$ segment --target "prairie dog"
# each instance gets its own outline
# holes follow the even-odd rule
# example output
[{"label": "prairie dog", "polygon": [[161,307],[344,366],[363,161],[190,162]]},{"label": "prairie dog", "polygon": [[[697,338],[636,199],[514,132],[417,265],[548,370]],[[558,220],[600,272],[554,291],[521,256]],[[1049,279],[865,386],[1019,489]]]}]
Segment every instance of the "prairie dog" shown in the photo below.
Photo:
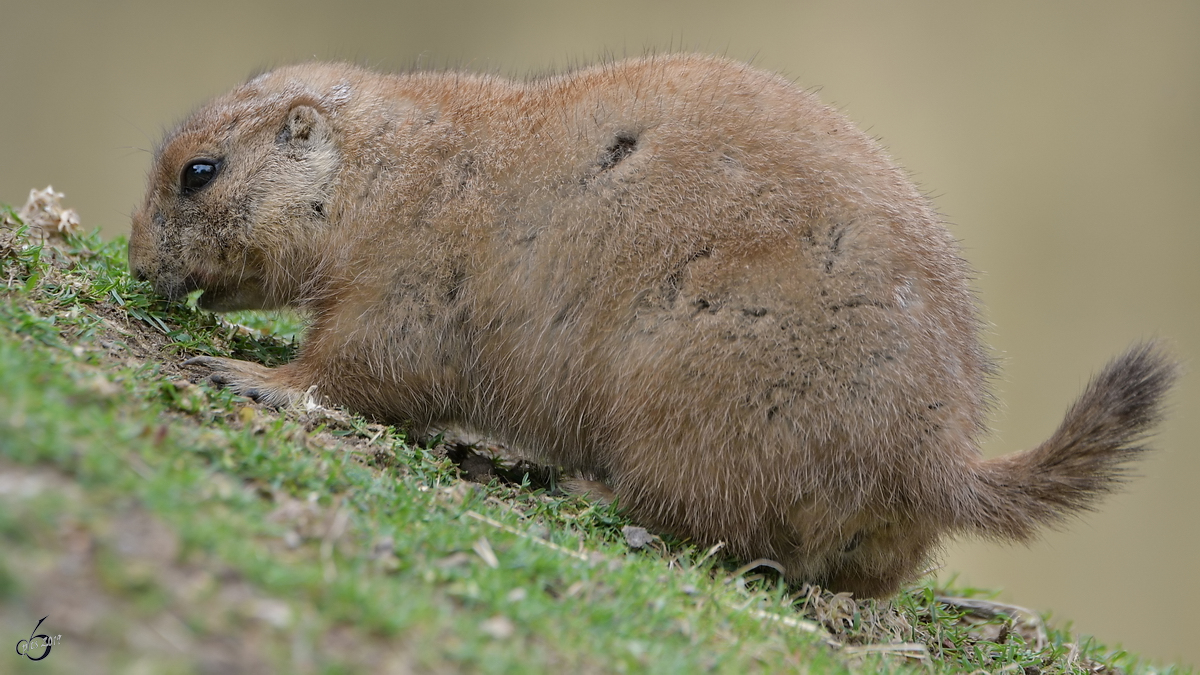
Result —
[{"label": "prairie dog", "polygon": [[1132,347],[1094,379],[1050,439],[1029,452],[982,460],[975,440],[985,429],[990,363],[981,345],[968,265],[926,200],[877,145],[840,114],[780,77],[720,58],[676,54],[621,61],[526,83],[450,71],[385,75],[343,64],[308,63],[267,72],[204,106],[168,135],[155,155],[145,204],[134,214],[129,249],[131,269],[170,299],[202,288],[201,305],[218,311],[289,306],[307,309],[313,321],[297,359],[277,369],[229,359],[201,358],[217,381],[273,405],[289,404],[308,391],[380,420],[421,425],[457,423],[506,440],[535,458],[602,482],[637,523],[707,546],[722,540],[735,556],[778,560],[789,578],[863,596],[886,596],[919,574],[941,536],[961,534],[1020,540],[1090,505],[1120,482],[1125,464],[1139,455],[1176,373],[1174,363],[1153,343]]}]

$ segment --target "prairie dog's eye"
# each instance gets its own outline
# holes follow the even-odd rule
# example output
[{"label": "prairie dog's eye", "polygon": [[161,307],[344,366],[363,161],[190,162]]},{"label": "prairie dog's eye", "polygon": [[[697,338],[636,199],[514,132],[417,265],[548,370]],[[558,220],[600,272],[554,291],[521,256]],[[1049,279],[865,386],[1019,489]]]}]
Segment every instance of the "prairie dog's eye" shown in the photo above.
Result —
[{"label": "prairie dog's eye", "polygon": [[218,173],[222,164],[220,160],[208,159],[196,159],[185,165],[181,177],[181,191],[186,195],[194,193],[207,185]]}]

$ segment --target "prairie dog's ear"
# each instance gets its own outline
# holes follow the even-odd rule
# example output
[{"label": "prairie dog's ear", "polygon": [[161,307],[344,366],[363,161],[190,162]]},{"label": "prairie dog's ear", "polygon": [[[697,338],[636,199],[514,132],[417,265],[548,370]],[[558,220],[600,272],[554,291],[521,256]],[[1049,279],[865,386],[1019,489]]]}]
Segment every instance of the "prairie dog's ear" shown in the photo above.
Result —
[{"label": "prairie dog's ear", "polygon": [[282,144],[309,145],[315,145],[325,140],[329,134],[328,121],[320,111],[310,105],[296,105],[290,110],[282,128],[277,136],[277,142]]}]

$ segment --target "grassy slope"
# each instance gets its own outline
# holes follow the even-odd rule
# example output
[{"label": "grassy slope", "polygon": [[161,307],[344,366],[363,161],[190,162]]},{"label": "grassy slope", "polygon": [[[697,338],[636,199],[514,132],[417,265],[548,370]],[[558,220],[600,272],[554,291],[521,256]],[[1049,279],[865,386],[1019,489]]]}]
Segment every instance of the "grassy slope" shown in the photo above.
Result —
[{"label": "grassy slope", "polygon": [[[634,550],[622,532],[628,522],[606,507],[508,482],[466,483],[442,447],[411,442],[403,432],[333,410],[273,411],[200,383],[178,363],[188,355],[204,352],[277,363],[291,356],[293,345],[184,306],[165,306],[125,273],[123,243],[103,243],[95,236],[39,248],[11,225],[0,234],[0,524],[0,637],[8,641],[0,670],[20,672],[650,672],[911,671],[1101,672],[1145,668],[1132,657],[1045,627],[1037,618],[995,615],[938,602],[934,588],[919,586],[886,603],[858,603],[811,589],[787,589],[769,573],[743,572],[721,557],[674,540]],[[44,614],[50,616],[39,631],[63,637],[45,660],[33,663],[10,651]],[[288,322],[257,318],[270,328]]]}]

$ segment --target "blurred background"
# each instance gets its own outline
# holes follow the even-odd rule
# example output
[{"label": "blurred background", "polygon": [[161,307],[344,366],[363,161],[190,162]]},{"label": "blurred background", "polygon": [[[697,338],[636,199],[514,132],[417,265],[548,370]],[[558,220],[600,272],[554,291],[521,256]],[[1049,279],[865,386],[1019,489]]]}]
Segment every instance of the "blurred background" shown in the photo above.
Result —
[{"label": "blurred background", "polygon": [[1149,1],[868,2],[704,1],[440,0],[436,2],[119,2],[0,1],[0,201],[20,207],[31,188],[52,184],[80,214],[84,225],[114,237],[128,232],[128,215],[141,198],[150,152],[160,135],[200,103],[270,66],[314,58],[350,60],[386,70],[457,67],[523,77],[609,57],[679,50],[720,53],[786,74],[839,108],[881,140],[932,198],[978,272],[977,288],[989,325],[988,340],[1001,365],[988,455],[1032,447],[1049,435],[1089,375],[1135,339],[1165,337],[1191,366],[1175,395],[1154,455],[1138,467],[1139,478],[1091,514],[1025,548],[964,541],[948,546],[940,577],[1002,590],[1001,599],[1072,621],[1078,629],[1156,660],[1200,665],[1200,449],[1200,30],[1200,3]]}]

